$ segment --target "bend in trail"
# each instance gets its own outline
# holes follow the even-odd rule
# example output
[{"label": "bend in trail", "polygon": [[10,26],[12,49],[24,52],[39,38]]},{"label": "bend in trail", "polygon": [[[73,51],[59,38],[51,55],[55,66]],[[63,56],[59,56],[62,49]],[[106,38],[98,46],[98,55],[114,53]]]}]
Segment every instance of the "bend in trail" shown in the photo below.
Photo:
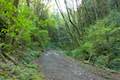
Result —
[{"label": "bend in trail", "polygon": [[93,73],[88,71],[85,69],[83,68],[85,67],[81,67],[80,63],[74,60],[70,60],[70,59],[65,57],[64,55],[60,54],[54,50],[50,50],[46,52],[44,52],[46,53],[41,56],[43,57],[39,57],[41,58],[37,60],[36,63],[40,65],[44,74],[45,74],[46,78],[46,80],[118,80],[116,79],[107,79],[104,77]]}]

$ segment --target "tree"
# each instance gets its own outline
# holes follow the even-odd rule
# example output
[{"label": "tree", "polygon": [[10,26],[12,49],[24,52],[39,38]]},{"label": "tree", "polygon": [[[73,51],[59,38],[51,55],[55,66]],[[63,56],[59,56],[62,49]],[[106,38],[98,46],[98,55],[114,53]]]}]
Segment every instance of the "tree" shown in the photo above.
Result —
[{"label": "tree", "polygon": [[28,8],[29,6],[30,8],[30,0],[26,0]]},{"label": "tree", "polygon": [[19,0],[14,0],[14,2],[13,3],[16,8],[18,8],[19,2]]}]

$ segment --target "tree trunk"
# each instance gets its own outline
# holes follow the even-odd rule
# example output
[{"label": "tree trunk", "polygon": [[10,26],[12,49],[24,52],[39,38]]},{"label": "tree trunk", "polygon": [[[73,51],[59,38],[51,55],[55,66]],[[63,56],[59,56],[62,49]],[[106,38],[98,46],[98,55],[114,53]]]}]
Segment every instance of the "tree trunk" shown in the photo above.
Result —
[{"label": "tree trunk", "polygon": [[14,3],[13,3],[16,8],[18,8],[19,2],[19,0],[14,0]]},{"label": "tree trunk", "polygon": [[30,8],[30,0],[26,0],[28,8],[29,6]]}]

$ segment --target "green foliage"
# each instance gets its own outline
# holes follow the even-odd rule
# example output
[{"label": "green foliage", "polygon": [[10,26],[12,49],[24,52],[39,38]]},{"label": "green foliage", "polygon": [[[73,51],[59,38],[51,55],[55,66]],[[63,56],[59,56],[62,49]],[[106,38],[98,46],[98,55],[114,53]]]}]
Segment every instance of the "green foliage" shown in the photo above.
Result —
[{"label": "green foliage", "polygon": [[[17,79],[22,80],[43,80],[43,76],[41,75],[39,71],[37,71],[37,66],[32,64],[33,65],[29,64],[28,63],[27,67],[23,67],[23,65],[17,66],[14,68],[15,74],[16,72]],[[17,75],[18,75],[18,76],[17,77]]]},{"label": "green foliage", "polygon": [[73,57],[77,58],[75,59],[83,60],[87,59],[89,56],[90,55],[86,52],[83,53],[83,51],[79,49],[76,49],[72,51]]},{"label": "green foliage", "polygon": [[49,40],[49,38],[48,31],[46,30],[43,30],[39,31],[40,36],[39,34],[40,37],[41,43],[41,44],[43,47],[47,45]]},{"label": "green foliage", "polygon": [[[19,1],[18,7],[16,7],[14,3],[13,5],[14,0],[0,0],[0,53],[1,51],[0,58],[0,62],[7,62],[11,61],[13,62],[17,61],[18,65],[19,63],[22,65],[15,66],[11,67],[10,65],[1,65],[8,69],[11,71],[4,70],[3,73],[0,73],[0,77],[6,80],[18,80],[16,79],[25,80],[42,80],[40,75],[38,73],[36,66],[29,64],[30,63],[41,54],[41,51],[49,46],[50,47],[56,48],[56,46],[60,47],[60,48],[69,50],[66,54],[80,60],[86,60],[91,63],[96,64],[102,67],[107,67],[111,69],[118,70],[120,70],[119,65],[120,67],[120,59],[119,61],[120,55],[120,11],[119,13],[120,7],[120,1],[116,0],[82,0],[81,6],[76,6],[79,8],[75,11],[71,9],[68,9],[68,14],[64,13],[63,13],[65,21],[66,25],[65,26],[64,22],[58,14],[54,15],[50,15],[49,11],[49,7],[48,7],[44,4],[42,0],[37,0],[30,3],[31,5],[29,6],[25,4],[27,2],[23,1]],[[28,67],[26,67],[21,64],[24,64]],[[70,16],[69,18],[66,16]]]},{"label": "green foliage", "polygon": [[[14,6],[17,4],[12,3],[15,1],[13,0],[0,0],[0,62],[2,62],[4,64],[5,61],[7,63],[3,69],[2,68],[3,72],[2,74],[0,71],[0,78],[4,80],[44,80],[41,78],[41,74],[38,72],[36,67],[34,68],[30,68],[35,66],[31,64],[28,63],[30,63],[39,56],[40,56],[41,52],[47,46],[51,39],[54,33],[51,31],[54,30],[55,32],[55,27],[56,23],[54,19],[55,18],[49,18],[48,11],[48,9],[40,0],[34,1],[30,4],[34,4],[34,7],[30,7],[25,4],[27,2],[22,1],[18,1],[18,7]],[[13,62],[18,65],[16,67],[13,63]],[[5,70],[4,69],[9,69],[9,71]],[[7,64],[10,63],[11,65]],[[2,65],[1,63],[0,68]],[[53,34],[52,35],[48,35],[51,34]],[[40,14],[41,12],[41,16]]]},{"label": "green foliage", "polygon": [[108,63],[108,56],[100,55],[102,56],[97,57],[96,62],[95,60],[95,64],[101,67],[106,67]]},{"label": "green foliage", "polygon": [[98,20],[95,25],[92,25],[85,29],[86,32],[85,33],[83,36],[83,40],[81,40],[81,44],[80,47],[75,49],[71,51],[66,52],[66,54],[80,60],[86,60],[93,64],[95,64],[101,67],[106,67],[117,71],[118,70],[120,69],[119,66],[119,62],[120,54],[119,56],[120,50],[120,22],[119,24],[120,20],[120,13],[118,11],[114,10],[112,11],[111,11],[110,15],[109,15],[103,19],[102,20]]},{"label": "green foliage", "polygon": [[1,71],[0,74],[0,79],[3,80],[44,80],[44,79],[43,75],[39,72],[37,65],[32,64],[28,64],[24,65],[20,64],[16,66],[12,64],[7,64],[1,63],[0,66],[1,64],[1,68],[5,69]]},{"label": "green foliage", "polygon": [[21,57],[19,61],[22,61],[20,62],[26,64],[27,63],[31,63],[32,61],[40,56],[42,52],[41,52],[38,50],[36,50],[28,49],[22,58]]},{"label": "green foliage", "polygon": [[[108,67],[114,69],[114,68],[119,70],[119,65],[118,61],[119,62],[118,58],[120,58],[120,54],[119,56],[120,50],[120,35],[119,37],[120,31],[120,24],[118,22],[120,21],[120,17],[118,17],[120,13],[114,11],[114,14],[112,11],[111,14],[109,16],[102,20],[97,21],[95,25],[90,26],[86,31],[86,34],[83,39],[82,44],[79,49],[76,49],[72,51],[72,56],[78,59],[87,60],[93,63],[103,67]],[[110,66],[112,67],[109,67]]]},{"label": "green foliage", "polygon": [[110,68],[117,71],[120,71],[120,67],[119,69],[120,63],[120,58],[115,58],[117,59],[114,59],[110,62],[109,67]]},{"label": "green foliage", "polygon": [[[0,3],[1,8],[0,11],[0,23],[2,28],[0,30],[0,36],[2,37],[0,42],[1,42],[0,44],[5,44],[1,46],[3,49],[2,53],[3,52],[8,54],[9,53],[16,56],[21,57],[17,55],[21,55],[23,54],[19,53],[19,49],[24,49],[24,51],[28,47],[34,46],[41,47],[41,49],[45,47],[48,43],[50,39],[49,34],[49,29],[48,27],[52,28],[55,24],[55,21],[51,19],[46,19],[48,18],[44,19],[38,19],[36,14],[33,11],[33,10],[24,4],[19,6],[18,8],[14,8],[16,7],[11,3],[13,2],[1,0]],[[41,25],[44,28],[40,28]]]}]

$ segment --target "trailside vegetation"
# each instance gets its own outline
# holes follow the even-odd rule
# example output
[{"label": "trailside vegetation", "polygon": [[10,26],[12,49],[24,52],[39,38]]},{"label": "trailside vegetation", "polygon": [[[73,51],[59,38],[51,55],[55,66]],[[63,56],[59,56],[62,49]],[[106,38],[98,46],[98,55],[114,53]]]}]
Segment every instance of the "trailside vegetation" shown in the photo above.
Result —
[{"label": "trailside vegetation", "polygon": [[[120,71],[120,29],[120,1],[118,0],[82,0],[82,2],[79,1],[81,0],[72,0],[70,1],[64,0],[64,3],[66,7],[66,13],[62,12],[62,10],[60,7],[60,5],[59,0],[55,0],[58,7],[63,18],[63,19],[65,26],[61,28],[58,29],[58,34],[63,34],[59,36],[59,39],[62,39],[62,42],[61,40],[59,41],[61,45],[62,49],[66,49],[67,50],[66,54],[80,60],[91,63],[94,65],[99,65],[97,66],[108,68],[113,70]],[[73,2],[73,5],[69,4]]]},{"label": "trailside vegetation", "polygon": [[54,29],[55,24],[55,20],[50,18],[50,14],[48,14],[49,10],[49,5],[45,5],[42,0],[36,0],[31,2],[30,0],[0,0],[0,79],[5,80],[42,80],[44,79],[42,75],[40,73],[36,65],[35,65],[31,62],[42,54],[40,53],[42,53],[49,42],[50,41],[50,37],[49,34],[51,33],[49,29],[50,28]]}]

